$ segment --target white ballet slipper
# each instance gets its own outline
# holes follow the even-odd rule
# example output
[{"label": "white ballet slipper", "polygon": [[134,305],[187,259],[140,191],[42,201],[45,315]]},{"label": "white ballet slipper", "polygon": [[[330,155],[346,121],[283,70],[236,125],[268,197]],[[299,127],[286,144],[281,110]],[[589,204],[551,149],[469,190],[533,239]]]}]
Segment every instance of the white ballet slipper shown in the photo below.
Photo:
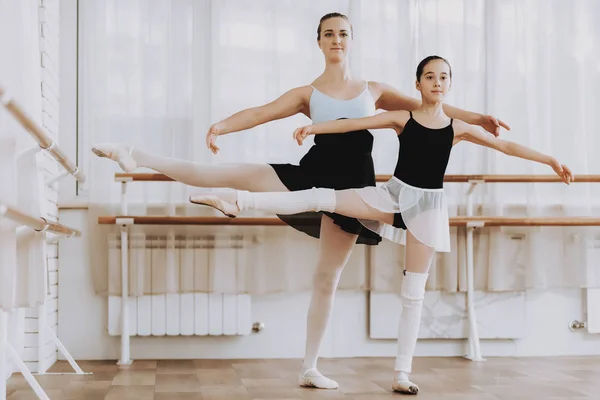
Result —
[{"label": "white ballet slipper", "polygon": [[102,144],[97,144],[92,147],[92,152],[99,157],[107,158],[117,162],[123,171],[127,172],[131,172],[138,168],[136,161],[133,158],[131,154],[134,146],[130,146],[129,149],[124,145],[109,143],[100,143]]},{"label": "white ballet slipper", "polygon": [[339,386],[337,382],[324,376],[315,368],[311,368],[303,372],[299,377],[299,385],[303,387],[307,387],[323,389],[337,389]]},{"label": "white ballet slipper", "polygon": [[408,375],[404,373],[398,373],[395,377],[392,386],[393,391],[394,391],[406,394],[412,394],[416,395],[419,391],[419,387],[415,384],[409,380]]},{"label": "white ballet slipper", "polygon": [[198,195],[193,195],[189,197],[189,201],[195,204],[208,206],[214,208],[218,210],[228,217],[233,218],[237,217],[240,211],[237,205],[228,202],[214,195],[210,194],[202,194]]}]

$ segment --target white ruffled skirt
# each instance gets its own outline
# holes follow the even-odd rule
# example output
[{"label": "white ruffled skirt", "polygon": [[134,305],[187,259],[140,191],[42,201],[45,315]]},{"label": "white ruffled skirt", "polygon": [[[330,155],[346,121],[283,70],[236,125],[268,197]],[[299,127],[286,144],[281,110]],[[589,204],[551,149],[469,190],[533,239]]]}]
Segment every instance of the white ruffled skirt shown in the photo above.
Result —
[{"label": "white ruffled skirt", "polygon": [[[366,187],[356,190],[363,200],[372,207],[386,213],[401,213],[404,222],[408,229],[417,240],[439,252],[450,252],[450,231],[447,201],[443,188],[437,189],[427,189],[411,186],[392,176],[390,180],[378,187]],[[407,231],[378,221],[363,219],[359,219],[360,223],[368,229],[391,241],[405,245]]]}]

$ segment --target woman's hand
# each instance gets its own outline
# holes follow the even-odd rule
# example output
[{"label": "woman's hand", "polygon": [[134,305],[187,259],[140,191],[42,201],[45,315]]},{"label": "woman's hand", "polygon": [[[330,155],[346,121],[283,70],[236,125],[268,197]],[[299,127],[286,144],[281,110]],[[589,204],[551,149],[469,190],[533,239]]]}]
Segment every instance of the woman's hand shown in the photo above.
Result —
[{"label": "woman's hand", "polygon": [[218,135],[220,134],[218,124],[213,124],[209,129],[206,136],[206,144],[209,149],[214,153],[212,154],[217,154],[220,149],[219,148],[216,144],[216,140]]}]

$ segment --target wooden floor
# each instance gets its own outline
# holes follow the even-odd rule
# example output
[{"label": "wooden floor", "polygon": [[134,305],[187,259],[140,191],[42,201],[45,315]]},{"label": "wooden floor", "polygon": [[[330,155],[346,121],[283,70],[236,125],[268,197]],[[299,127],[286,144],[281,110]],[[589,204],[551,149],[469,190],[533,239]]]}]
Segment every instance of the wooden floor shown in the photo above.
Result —
[{"label": "wooden floor", "polygon": [[[546,357],[540,358],[490,358],[486,361],[477,363],[460,358],[415,358],[412,379],[422,388],[417,397],[393,393],[391,387],[393,358],[322,359],[318,367],[325,374],[338,381],[341,387],[337,390],[324,390],[300,388],[296,383],[300,360],[182,360],[138,361],[126,368],[119,368],[114,361],[79,362],[85,372],[94,372],[88,376],[66,375],[35,376],[52,400],[116,400],[194,400],[323,399],[377,400],[403,397],[424,400],[495,400],[502,399],[519,400],[600,399],[600,357]],[[33,400],[37,398],[21,375],[13,375],[8,382],[8,400]],[[66,362],[59,362],[50,371],[55,372],[72,371]]]}]

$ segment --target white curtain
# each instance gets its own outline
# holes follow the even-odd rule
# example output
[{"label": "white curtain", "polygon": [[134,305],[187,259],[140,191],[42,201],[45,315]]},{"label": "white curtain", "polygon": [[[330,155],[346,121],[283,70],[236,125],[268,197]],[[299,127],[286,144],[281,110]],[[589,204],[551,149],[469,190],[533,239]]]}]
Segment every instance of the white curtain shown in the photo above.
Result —
[{"label": "white curtain", "polygon": [[[600,88],[600,29],[597,23],[600,12],[600,4],[594,0],[560,1],[511,0],[490,3],[489,45],[494,51],[490,60],[487,98],[490,108],[511,119],[513,131],[504,136],[552,155],[570,167],[575,174],[600,174],[600,160],[595,153],[600,142],[596,137],[597,110],[599,105],[597,93]],[[481,276],[481,284],[487,284],[494,290],[509,290],[514,287],[599,287],[597,261],[587,257],[588,249],[595,246],[595,237],[599,232],[597,228],[568,228],[548,227],[528,229],[526,237],[514,236],[514,230],[491,230],[489,242],[483,247],[488,250],[489,273],[489,277]],[[554,215],[565,216],[598,215],[600,187],[597,183],[551,184],[489,185],[483,195],[483,203],[491,206],[485,211],[505,215],[527,215],[531,216]],[[544,174],[553,173],[549,167],[495,153],[488,160],[492,172]],[[504,250],[512,237],[520,238],[523,252],[521,264],[511,270],[496,267],[496,263],[509,261]]]},{"label": "white curtain", "polygon": [[[447,58],[453,67],[453,87],[447,102],[464,109],[491,114],[504,119],[513,129],[502,136],[551,154],[570,166],[576,174],[600,172],[600,166],[594,158],[593,115],[598,103],[594,96],[600,84],[598,54],[599,28],[593,22],[599,5],[592,0],[573,1],[513,0],[499,2],[482,0],[456,0],[238,1],[104,0],[82,4],[80,27],[83,45],[81,59],[80,158],[91,176],[84,190],[90,200],[90,224],[97,292],[117,292],[108,282],[108,236],[114,229],[96,226],[96,216],[117,214],[121,187],[112,179],[117,165],[91,156],[90,145],[94,142],[118,141],[140,146],[157,153],[207,163],[241,162],[297,162],[310,146],[298,147],[290,138],[294,128],[309,121],[304,116],[296,116],[218,139],[222,152],[214,157],[204,146],[205,133],[210,124],[244,108],[267,103],[293,87],[309,83],[323,70],[324,62],[315,40],[319,17],[334,10],[349,15],[354,27],[354,45],[351,61],[354,77],[388,83],[409,95],[419,96],[414,88],[416,64],[423,58],[434,53]],[[475,235],[476,289],[517,290],[527,287],[590,286],[589,260],[572,257],[588,246],[596,229],[485,229]],[[517,184],[491,184],[478,188],[475,197],[478,213],[504,215],[593,214],[598,184]],[[288,269],[279,258],[258,258],[275,228],[238,230],[211,228],[208,232],[226,237],[236,234],[258,241],[246,255],[245,271],[264,283],[279,275],[280,279],[262,291],[288,291],[308,288],[312,264],[307,261]],[[550,169],[469,144],[461,144],[453,149],[448,174],[514,173],[553,173]],[[130,214],[186,214],[210,211],[185,208],[189,188],[176,183],[142,183],[129,185]],[[437,255],[428,288],[450,291],[465,290],[464,231],[453,229],[453,253]],[[397,292],[403,261],[403,247],[383,243],[370,251],[370,286],[375,290]],[[377,174],[392,173],[396,161],[398,141],[392,132],[377,132],[374,153]],[[277,228],[278,250],[284,260],[290,260],[300,248],[303,254],[316,254],[316,241],[285,228]],[[446,184],[451,215],[464,214],[466,185]],[[367,283],[363,264],[346,269],[347,288],[365,288]],[[205,228],[157,227],[134,231],[165,235],[206,233]],[[360,257],[366,246],[356,246],[354,253]],[[547,252],[548,242],[557,253]]]}]

